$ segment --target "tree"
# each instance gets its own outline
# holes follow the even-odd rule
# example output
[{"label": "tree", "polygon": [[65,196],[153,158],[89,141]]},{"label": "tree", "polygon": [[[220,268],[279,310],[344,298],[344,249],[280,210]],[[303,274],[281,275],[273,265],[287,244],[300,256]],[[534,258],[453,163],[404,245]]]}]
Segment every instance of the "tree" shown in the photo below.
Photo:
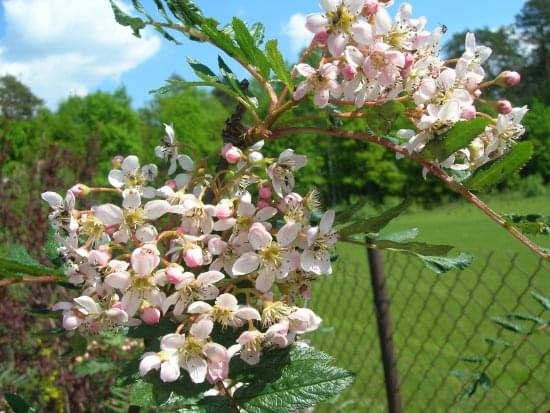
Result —
[{"label": "tree", "polygon": [[541,99],[546,103],[550,103],[550,92],[548,91],[550,84],[550,3],[546,0],[530,0],[525,3],[520,13],[516,18],[516,26],[522,31],[522,40],[533,48],[524,71],[524,87],[529,94],[533,94]]},{"label": "tree", "polygon": [[32,117],[36,111],[43,103],[43,101],[34,95],[28,87],[19,81],[13,75],[7,75],[0,77],[0,112],[2,117],[9,119],[28,119]]}]

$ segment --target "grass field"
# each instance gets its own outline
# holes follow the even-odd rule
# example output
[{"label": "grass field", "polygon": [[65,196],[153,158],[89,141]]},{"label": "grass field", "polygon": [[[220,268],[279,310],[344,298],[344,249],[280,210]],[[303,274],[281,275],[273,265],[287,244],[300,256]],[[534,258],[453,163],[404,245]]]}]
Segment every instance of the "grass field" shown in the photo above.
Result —
[{"label": "grass field", "polygon": [[[550,265],[540,263],[537,257],[503,230],[469,205],[458,204],[445,206],[432,211],[420,211],[404,215],[390,225],[388,232],[414,227],[420,228],[420,240],[433,243],[446,243],[457,246],[457,250],[474,253],[475,261],[466,271],[437,276],[409,257],[389,253],[385,255],[388,284],[391,296],[391,308],[403,403],[406,412],[546,412],[550,410],[549,334],[533,336],[524,341],[512,333],[504,332],[501,336],[519,345],[507,351],[488,371],[493,381],[494,388],[487,392],[481,389],[469,400],[458,401],[466,382],[453,376],[450,371],[460,369],[466,371],[472,365],[459,360],[462,355],[483,354],[485,347],[483,338],[503,331],[489,322],[489,316],[499,316],[518,309],[540,314],[542,309],[529,295],[533,289],[550,296]],[[311,305],[324,319],[323,328],[313,336],[312,341],[319,348],[335,356],[339,365],[358,373],[354,386],[332,403],[324,406],[321,411],[366,412],[382,412],[385,408],[383,377],[375,319],[372,306],[372,294],[364,250],[358,246],[340,245],[337,250],[340,257],[335,266],[335,275],[318,282]],[[536,212],[550,215],[550,199],[540,198],[497,200],[489,203],[496,211],[523,213]],[[536,239],[541,244],[550,247],[548,240]]]}]

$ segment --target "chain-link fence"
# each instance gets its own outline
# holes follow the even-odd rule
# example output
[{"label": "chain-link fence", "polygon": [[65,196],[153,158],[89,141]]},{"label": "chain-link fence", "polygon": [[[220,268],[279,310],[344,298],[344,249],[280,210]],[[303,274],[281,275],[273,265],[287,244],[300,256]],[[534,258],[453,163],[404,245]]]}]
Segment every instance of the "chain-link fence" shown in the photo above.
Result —
[{"label": "chain-link fence", "polygon": [[[549,365],[550,341],[547,333],[527,335],[513,333],[492,322],[491,317],[520,313],[544,317],[543,308],[532,296],[530,292],[549,293],[550,265],[522,255],[500,252],[478,255],[474,265],[463,271],[438,276],[423,267],[413,256],[384,253],[384,264],[390,303],[389,311],[393,326],[393,336],[402,410],[410,412],[550,412],[550,372]],[[341,255],[335,267],[335,275],[322,280],[316,288],[311,307],[324,317],[323,327],[311,338],[314,345],[334,356],[340,365],[357,373],[356,383],[335,401],[318,407],[318,411],[343,412],[383,412],[388,410],[373,294],[365,251],[358,247],[354,251]],[[480,369],[484,375],[472,394],[472,377],[479,377]],[[487,339],[493,343],[490,353]]]}]

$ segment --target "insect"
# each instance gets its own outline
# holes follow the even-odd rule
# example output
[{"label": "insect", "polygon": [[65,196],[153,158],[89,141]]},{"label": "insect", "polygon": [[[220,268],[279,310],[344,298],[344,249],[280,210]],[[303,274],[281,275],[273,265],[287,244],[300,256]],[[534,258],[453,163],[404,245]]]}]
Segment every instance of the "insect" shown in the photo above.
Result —
[{"label": "insect", "polygon": [[441,29],[442,33],[443,34],[447,33],[448,29],[448,27],[444,24],[440,24]]}]

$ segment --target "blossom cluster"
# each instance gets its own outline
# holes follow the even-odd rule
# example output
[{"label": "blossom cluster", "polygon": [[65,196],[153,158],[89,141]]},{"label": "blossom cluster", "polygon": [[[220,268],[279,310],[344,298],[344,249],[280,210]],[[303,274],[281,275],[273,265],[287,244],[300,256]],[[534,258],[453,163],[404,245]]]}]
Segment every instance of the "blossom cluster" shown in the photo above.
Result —
[{"label": "blossom cluster", "polygon": [[[306,157],[287,149],[276,159],[264,158],[260,152],[261,142],[246,150],[227,144],[220,150],[230,167],[209,175],[207,159],[196,161],[179,152],[172,126],[166,125],[166,137],[154,153],[168,164],[168,178],[161,187],[155,186],[159,173],[155,164],[141,166],[137,157],[115,158],[115,168],[108,174],[109,188],[91,188],[80,183],[67,191],[65,198],[54,192],[44,192],[41,197],[51,206],[50,222],[55,229],[69,282],[81,288],[81,295],[73,300],[55,304],[54,309],[63,311],[64,329],[96,333],[103,330],[142,324],[155,325],[165,318],[177,325],[173,333],[160,337],[160,352],[148,352],[143,355],[139,368],[142,376],[153,370],[160,370],[160,378],[165,382],[178,380],[183,368],[195,384],[207,380],[212,383],[228,378],[229,360],[237,354],[248,364],[258,363],[264,348],[285,347],[295,342],[300,335],[315,330],[322,320],[310,310],[297,305],[309,297],[311,280],[331,273],[331,248],[338,238],[333,226],[335,212],[327,211],[318,219],[319,200],[314,190],[303,196],[294,191],[294,173],[306,164]],[[121,203],[104,203],[81,209],[76,208],[77,198],[89,203],[87,195],[100,192],[116,198]],[[234,344],[227,347],[216,341],[218,334],[233,334]],[[319,225],[312,223],[315,216]]]},{"label": "blossom cluster", "polygon": [[[520,77],[517,72],[506,71],[492,81],[484,82],[486,74],[482,66],[493,53],[490,48],[476,44],[475,36],[470,32],[466,37],[464,54],[459,58],[447,61],[439,57],[439,41],[445,29],[441,26],[430,32],[426,28],[427,20],[423,17],[413,19],[411,4],[401,4],[393,20],[386,9],[393,4],[393,0],[320,0],[323,12],[307,16],[306,27],[315,34],[312,46],[320,49],[324,52],[317,68],[301,62],[295,66],[295,72],[305,78],[295,89],[293,97],[297,102],[313,90],[315,105],[322,108],[331,103],[346,103],[361,108],[370,103],[376,104],[395,99],[411,103],[410,118],[416,126],[415,130],[399,130],[399,137],[407,140],[406,147],[410,153],[421,151],[429,141],[443,135],[456,123],[479,116],[474,102],[482,95],[482,90],[492,84],[510,87],[519,83]],[[501,100],[495,107],[501,113],[467,148],[459,151],[443,162],[441,166],[459,170],[473,170],[505,153],[515,141],[525,133],[521,122],[528,108],[513,108],[509,101]]]}]

